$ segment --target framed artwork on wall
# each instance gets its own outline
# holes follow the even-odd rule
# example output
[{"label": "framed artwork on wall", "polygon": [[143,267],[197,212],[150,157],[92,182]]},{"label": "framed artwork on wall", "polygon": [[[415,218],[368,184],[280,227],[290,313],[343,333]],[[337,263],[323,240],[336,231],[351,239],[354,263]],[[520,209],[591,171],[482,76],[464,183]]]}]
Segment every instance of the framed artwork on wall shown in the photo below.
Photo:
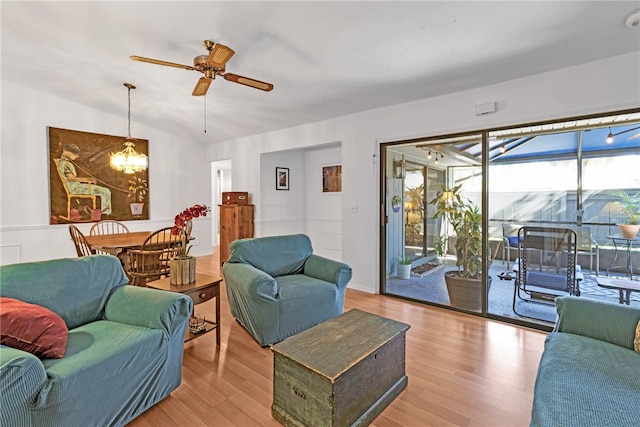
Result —
[{"label": "framed artwork on wall", "polygon": [[[107,135],[48,127],[49,157],[49,172],[50,224],[86,222],[95,222],[106,219],[122,221],[127,220],[149,220],[149,191],[148,169],[130,174],[110,168],[110,155],[123,150],[125,137]],[[134,138],[136,152],[148,155],[148,140]]]},{"label": "framed artwork on wall", "polygon": [[289,168],[276,167],[276,190],[289,190]]},{"label": "framed artwork on wall", "polygon": [[341,165],[333,165],[329,166],[322,166],[322,179],[323,193],[341,193],[342,189],[342,172]]}]

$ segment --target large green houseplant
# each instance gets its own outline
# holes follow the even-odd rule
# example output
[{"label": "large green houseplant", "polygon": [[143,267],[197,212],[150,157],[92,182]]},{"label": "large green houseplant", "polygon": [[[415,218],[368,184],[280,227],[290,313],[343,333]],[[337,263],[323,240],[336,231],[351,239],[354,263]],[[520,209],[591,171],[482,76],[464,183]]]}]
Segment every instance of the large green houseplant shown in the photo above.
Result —
[{"label": "large green houseplant", "polygon": [[640,193],[633,195],[621,190],[618,190],[611,193],[613,195],[619,198],[619,211],[622,212],[628,216],[628,222],[621,224],[617,224],[621,231],[622,236],[628,238],[634,238],[640,229]]},{"label": "large green houseplant", "polygon": [[[455,249],[457,270],[445,272],[445,280],[450,300],[452,305],[474,311],[480,311],[482,298],[482,217],[478,207],[471,201],[463,198],[461,194],[462,184],[451,188],[442,185],[440,189],[429,203],[436,208],[433,219],[440,217],[451,225],[455,234]],[[441,253],[444,246],[440,246]]]}]

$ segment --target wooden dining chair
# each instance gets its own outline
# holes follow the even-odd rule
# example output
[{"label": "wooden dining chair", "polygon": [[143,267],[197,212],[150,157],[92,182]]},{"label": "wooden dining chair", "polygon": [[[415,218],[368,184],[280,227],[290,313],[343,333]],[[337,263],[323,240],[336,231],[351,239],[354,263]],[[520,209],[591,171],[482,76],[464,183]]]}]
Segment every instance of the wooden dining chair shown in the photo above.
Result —
[{"label": "wooden dining chair", "polygon": [[128,227],[122,223],[117,221],[111,220],[103,220],[96,223],[91,227],[89,235],[100,235],[111,234],[128,233],[129,231]]},{"label": "wooden dining chair", "polygon": [[147,282],[159,279],[163,277],[168,277],[170,270],[169,261],[176,256],[183,243],[184,230],[178,236],[171,233],[172,227],[165,227],[150,234],[139,249],[130,249],[127,251],[129,258],[129,264],[128,273],[132,278],[131,284],[138,286],[146,286]]},{"label": "wooden dining chair", "polygon": [[96,254],[96,252],[87,241],[83,233],[74,225],[70,223],[69,227],[69,231],[77,253],[77,256],[80,257],[92,255]]}]

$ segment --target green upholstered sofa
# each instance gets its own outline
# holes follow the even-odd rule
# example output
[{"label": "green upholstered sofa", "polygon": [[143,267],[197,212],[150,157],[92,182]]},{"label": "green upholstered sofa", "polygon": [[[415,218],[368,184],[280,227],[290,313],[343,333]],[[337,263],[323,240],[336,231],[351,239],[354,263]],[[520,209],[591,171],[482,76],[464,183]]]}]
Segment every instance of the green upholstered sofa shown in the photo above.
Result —
[{"label": "green upholstered sofa", "polygon": [[294,235],[278,236],[235,240],[230,245],[230,257],[222,269],[232,314],[262,346],[271,345],[342,313],[346,287],[352,275],[351,269],[348,265],[313,254],[310,238],[302,233]]},{"label": "green upholstered sofa", "polygon": [[633,351],[634,334],[640,318],[639,308],[596,300],[569,296],[556,298],[558,318],[555,328],[546,338],[544,351],[540,362],[536,380],[531,425],[536,427],[559,426],[593,427],[612,426],[620,427],[640,425],[640,353]]},{"label": "green upholstered sofa", "polygon": [[62,317],[69,331],[64,357],[56,359],[41,359],[30,353],[4,345],[0,346],[0,426],[122,426],[165,397],[180,384],[185,331],[192,308],[192,299],[181,294],[130,286],[118,258],[110,255],[93,256],[9,265],[0,268],[0,296],[16,299],[47,308]]}]

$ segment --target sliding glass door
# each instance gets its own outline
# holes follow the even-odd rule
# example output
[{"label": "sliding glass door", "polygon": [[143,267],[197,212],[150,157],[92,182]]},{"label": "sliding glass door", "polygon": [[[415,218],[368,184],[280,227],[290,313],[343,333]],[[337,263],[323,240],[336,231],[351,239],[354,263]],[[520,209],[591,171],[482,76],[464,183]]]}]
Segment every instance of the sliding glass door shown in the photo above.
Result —
[{"label": "sliding glass door", "polygon": [[[383,285],[383,293],[441,305],[453,306],[459,309],[480,312],[482,307],[484,283],[482,271],[477,269],[482,257],[482,243],[480,239],[482,180],[482,155],[461,157],[455,154],[471,141],[480,142],[481,134],[456,138],[418,141],[386,147],[387,171],[385,194],[385,279]],[[475,232],[472,248],[461,240],[468,238],[468,230],[460,229],[454,218],[448,216],[438,202],[441,196],[455,188],[459,192],[457,197],[477,213],[472,219]],[[445,274],[453,276],[460,275],[473,276],[479,285],[469,303],[466,291],[459,300],[454,290],[450,291]],[[473,264],[471,270],[465,267],[469,262]],[[465,256],[459,256],[461,247]],[[402,272],[409,268],[410,274]],[[402,264],[411,264],[407,268]]]},{"label": "sliding glass door", "polygon": [[[640,111],[636,110],[601,116],[535,124],[476,133],[389,143],[381,146],[385,161],[381,183],[382,196],[381,293],[453,308],[545,329],[550,329],[555,321],[554,297],[573,293],[582,297],[618,301],[618,292],[598,285],[600,281],[620,279],[637,281],[640,274],[640,236],[624,238],[618,225],[631,219],[624,207],[625,198],[640,199]],[[575,234],[575,244],[552,257],[537,249],[538,271],[524,278],[517,275],[524,257],[518,234],[520,229],[531,232]],[[549,280],[567,281],[566,286],[553,290],[546,281],[529,293],[519,294],[520,286],[535,276],[546,278],[570,269],[570,265],[576,265],[575,278],[567,273]],[[459,286],[451,285],[451,275],[465,282]],[[640,296],[632,297],[629,304],[640,306]],[[551,270],[540,274],[542,264]],[[575,256],[569,257],[568,250],[575,251]]]}]

